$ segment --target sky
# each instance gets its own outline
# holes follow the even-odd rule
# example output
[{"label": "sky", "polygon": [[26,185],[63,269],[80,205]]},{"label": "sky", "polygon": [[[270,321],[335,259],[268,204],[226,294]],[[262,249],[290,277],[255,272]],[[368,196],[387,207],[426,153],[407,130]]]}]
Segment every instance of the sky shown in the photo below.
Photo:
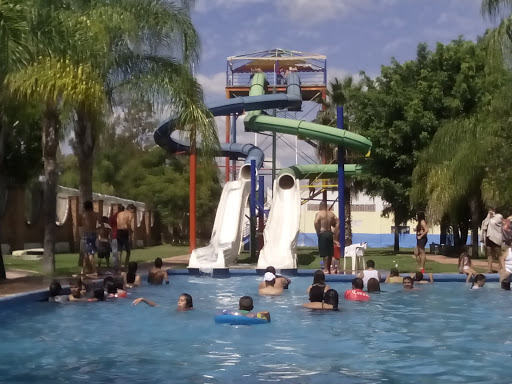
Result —
[{"label": "sky", "polygon": [[[381,65],[388,65],[392,56],[401,62],[415,58],[417,43],[426,42],[434,49],[436,42],[448,43],[460,36],[474,40],[493,24],[481,15],[480,8],[481,0],[196,0],[196,5],[191,17],[201,37],[201,58],[195,74],[204,88],[206,102],[218,101],[225,97],[225,70],[227,57],[270,49],[280,48],[326,55],[328,78],[356,75],[362,70],[372,77],[379,76]],[[290,136],[278,141],[278,167],[290,166],[296,162],[302,164],[316,162],[314,149],[299,139],[297,155],[295,149],[295,138]],[[237,141],[255,143],[254,133],[244,133],[242,119],[237,120]],[[314,118],[317,110],[311,111],[311,105],[303,107],[306,121]],[[219,136],[224,139],[224,118],[217,118],[220,129]],[[262,135],[258,140],[263,150],[271,141]],[[271,148],[266,148],[267,161],[271,160]]]}]

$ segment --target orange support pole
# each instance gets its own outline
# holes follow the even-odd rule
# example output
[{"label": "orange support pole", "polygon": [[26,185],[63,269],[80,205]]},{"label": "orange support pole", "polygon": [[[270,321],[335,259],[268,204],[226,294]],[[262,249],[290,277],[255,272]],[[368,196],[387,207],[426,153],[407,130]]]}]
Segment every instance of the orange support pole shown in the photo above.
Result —
[{"label": "orange support pole", "polygon": [[190,161],[189,196],[189,208],[190,206],[189,215],[189,241],[190,245],[189,248],[191,253],[196,247],[196,145],[195,141],[192,140],[190,150]]}]

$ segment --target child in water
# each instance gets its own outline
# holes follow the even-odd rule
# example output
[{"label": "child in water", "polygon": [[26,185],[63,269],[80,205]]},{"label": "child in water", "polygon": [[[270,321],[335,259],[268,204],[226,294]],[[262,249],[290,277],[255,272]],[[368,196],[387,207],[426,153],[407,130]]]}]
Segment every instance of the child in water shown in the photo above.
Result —
[{"label": "child in water", "polygon": [[482,288],[485,284],[486,278],[483,274],[477,274],[474,279],[471,289],[478,289]]},{"label": "child in water", "polygon": [[471,278],[472,277],[477,275],[476,271],[472,268],[472,265],[470,257],[468,253],[467,254],[467,249],[464,249],[459,258],[459,273],[463,273],[467,274],[467,277],[466,282],[469,282]]}]

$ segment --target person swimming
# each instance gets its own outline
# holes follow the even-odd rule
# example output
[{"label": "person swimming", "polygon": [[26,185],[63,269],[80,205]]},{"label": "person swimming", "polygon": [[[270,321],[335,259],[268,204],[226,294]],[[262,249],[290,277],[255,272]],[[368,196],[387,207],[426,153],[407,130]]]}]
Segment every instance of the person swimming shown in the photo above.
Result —
[{"label": "person swimming", "polygon": [[138,266],[137,262],[129,262],[128,267],[128,271],[122,273],[123,280],[125,287],[130,288],[136,287],[141,285],[141,280],[140,275],[136,274]]},{"label": "person swimming", "polygon": [[385,283],[397,284],[401,284],[403,283],[403,279],[399,274],[399,272],[397,268],[391,268],[390,271],[389,275],[386,278]]},{"label": "person swimming", "polygon": [[187,311],[193,309],[193,301],[192,296],[186,293],[182,293],[184,294],[181,294],[178,300],[178,306],[177,310],[180,311]]},{"label": "person swimming", "polygon": [[477,274],[474,278],[473,283],[471,289],[479,289],[484,287],[486,281],[486,277],[482,274]]},{"label": "person swimming", "polygon": [[62,294],[62,289],[61,284],[57,281],[53,281],[50,286],[49,289],[49,296],[48,301],[53,302],[62,302],[69,301],[69,295],[66,295]]},{"label": "person swimming", "polygon": [[367,285],[367,289],[368,293],[373,293],[382,291],[381,290],[379,281],[375,278],[370,278],[368,281]]},{"label": "person swimming", "polygon": [[326,284],[325,279],[325,275],[323,271],[321,270],[317,270],[314,272],[313,279],[314,277],[313,283],[309,288],[308,286],[307,292],[309,293],[312,287],[317,286],[321,286],[324,290],[324,292],[331,288]]}]

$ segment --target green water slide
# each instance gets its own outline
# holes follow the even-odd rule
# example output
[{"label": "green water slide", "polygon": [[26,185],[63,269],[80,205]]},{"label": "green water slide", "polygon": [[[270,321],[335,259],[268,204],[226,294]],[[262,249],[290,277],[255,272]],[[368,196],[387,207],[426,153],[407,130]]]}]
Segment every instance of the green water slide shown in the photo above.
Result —
[{"label": "green water slide", "polygon": [[[278,177],[281,175],[288,174],[293,176],[297,179],[308,179],[320,177],[321,179],[337,178],[338,174],[338,164],[308,164],[306,165],[296,165],[283,169],[279,172]],[[362,165],[352,164],[344,164],[344,173],[347,178],[361,173],[362,169]]]},{"label": "green water slide", "polygon": [[[309,122],[299,120],[287,119],[263,115],[261,111],[254,111],[247,114],[244,122],[245,130],[251,132],[261,132],[268,131],[294,135],[301,137],[318,140],[341,146],[350,150],[366,154],[370,151],[372,144],[370,140],[360,135],[348,131]],[[264,95],[266,79],[264,73],[255,73],[253,79],[249,94],[251,96]]]}]

